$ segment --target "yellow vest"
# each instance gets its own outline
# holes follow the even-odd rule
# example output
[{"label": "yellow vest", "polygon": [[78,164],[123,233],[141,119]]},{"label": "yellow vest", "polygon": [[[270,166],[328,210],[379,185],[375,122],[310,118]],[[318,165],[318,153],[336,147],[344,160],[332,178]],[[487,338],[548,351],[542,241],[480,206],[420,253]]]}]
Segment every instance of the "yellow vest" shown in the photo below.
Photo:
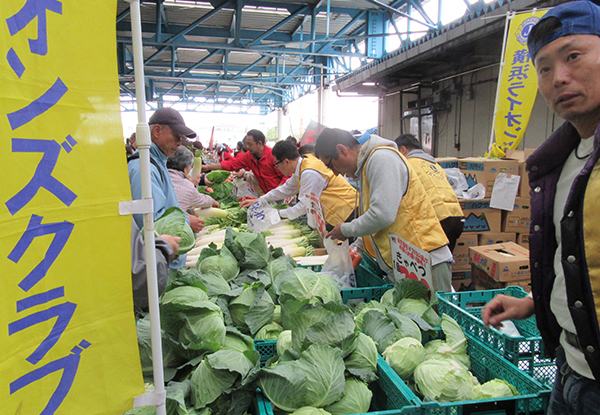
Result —
[{"label": "yellow vest", "polygon": [[437,216],[440,221],[449,217],[462,217],[463,213],[455,193],[452,187],[448,181],[445,173],[441,166],[424,159],[416,157],[412,157],[407,159],[415,171],[419,179],[423,185]]},{"label": "yellow vest", "polygon": [[365,249],[372,257],[377,258],[376,249],[388,266],[392,267],[393,263],[389,235],[394,234],[423,250],[429,252],[448,244],[448,240],[436,216],[435,211],[428,198],[424,188],[413,168],[399,151],[391,147],[381,146],[373,149],[365,161],[363,168],[361,189],[362,193],[361,214],[369,209],[370,193],[370,186],[366,174],[366,166],[374,151],[381,149],[395,152],[407,167],[409,174],[408,188],[401,201],[395,222],[367,238],[363,238]]},{"label": "yellow vest", "polygon": [[590,175],[585,192],[583,211],[583,230],[585,246],[585,256],[588,268],[589,278],[595,304],[597,316],[600,316],[600,225],[598,222],[598,200],[600,200],[600,160],[595,165]]},{"label": "yellow vest", "polygon": [[313,170],[319,173],[328,180],[327,187],[322,191],[320,199],[323,206],[325,221],[329,224],[335,226],[336,224],[345,222],[357,206],[358,200],[358,192],[340,175],[334,175],[332,171],[327,168],[324,163],[309,153],[302,159],[301,163],[300,172],[298,176],[298,188],[300,188],[300,180],[303,172],[308,169]]}]

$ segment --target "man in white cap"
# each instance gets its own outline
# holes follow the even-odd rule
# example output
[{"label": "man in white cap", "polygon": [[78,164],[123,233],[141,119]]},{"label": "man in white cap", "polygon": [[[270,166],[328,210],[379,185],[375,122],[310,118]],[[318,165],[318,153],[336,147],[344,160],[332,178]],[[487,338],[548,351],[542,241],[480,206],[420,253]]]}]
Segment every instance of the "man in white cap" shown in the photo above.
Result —
[{"label": "man in white cap", "polygon": [[[162,108],[158,109],[149,119],[152,143],[150,149],[152,192],[154,207],[154,220],[160,218],[167,209],[174,206],[180,207],[166,166],[167,158],[174,154],[180,145],[182,137],[192,138],[196,136],[195,132],[186,126],[181,114],[172,108]],[[129,174],[132,196],[134,200],[142,198],[140,173],[139,151],[129,157],[128,164]],[[203,228],[204,222],[194,215],[187,215],[193,232],[198,232]],[[143,228],[143,216],[138,214],[133,216],[139,228]]]},{"label": "man in white cap", "polygon": [[527,160],[531,190],[530,262],[533,297],[519,298],[497,295],[482,311],[482,321],[495,327],[501,326],[503,320],[526,318],[534,314],[547,352],[556,355],[557,372],[547,414],[600,414],[600,330],[598,319],[600,308],[600,222],[598,218],[600,195],[599,165],[600,153],[600,37],[600,7],[589,1],[572,1],[553,8],[532,28],[528,37],[528,49],[538,75],[538,86],[548,105],[557,115],[566,120]]}]

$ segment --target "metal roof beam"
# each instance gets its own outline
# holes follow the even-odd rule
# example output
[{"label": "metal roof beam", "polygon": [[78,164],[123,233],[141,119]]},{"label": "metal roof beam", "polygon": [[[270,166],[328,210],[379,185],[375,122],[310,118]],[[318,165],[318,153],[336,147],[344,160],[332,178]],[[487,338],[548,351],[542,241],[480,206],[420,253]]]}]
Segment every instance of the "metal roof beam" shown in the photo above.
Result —
[{"label": "metal roof beam", "polygon": [[[423,8],[420,0],[408,0],[412,6],[412,7],[416,9],[419,13],[426,21],[430,26],[430,28],[434,29],[438,29],[439,27],[439,21],[436,23],[430,18]],[[463,1],[468,2],[468,0]]]},{"label": "metal roof beam", "polygon": [[[329,53],[310,53],[307,48],[302,49],[296,48],[288,48],[278,47],[274,48],[267,45],[251,48],[241,47],[237,47],[231,44],[208,43],[200,42],[190,42],[186,41],[178,43],[174,43],[168,44],[164,42],[156,42],[151,41],[143,43],[146,46],[150,46],[166,50],[171,47],[178,48],[183,48],[201,50],[209,50],[218,49],[236,51],[240,52],[263,53],[274,53],[297,54],[304,55],[311,54],[317,56],[336,56],[359,57],[360,55],[352,53],[336,51]],[[129,38],[118,37],[118,42],[128,45],[132,45],[132,40]],[[324,42],[327,40],[318,40],[315,42]],[[150,65],[151,61],[145,63]],[[341,39],[336,41],[340,41],[345,39]]]},{"label": "metal roof beam", "polygon": [[389,11],[393,13],[397,14],[411,20],[416,21],[430,28],[431,29],[437,29],[437,27],[431,24],[424,22],[418,20],[408,14],[397,9],[393,7],[391,7],[377,0],[363,0],[369,3],[373,4],[379,7],[383,10]]},{"label": "metal roof beam", "polygon": [[176,40],[182,37],[187,34],[191,31],[196,27],[212,17],[224,8],[225,5],[229,5],[231,2],[231,0],[225,0],[217,7],[191,24],[185,29],[167,39],[165,42],[166,45],[162,47],[156,52],[147,59],[145,60],[144,64],[148,63],[154,59],[169,46]]},{"label": "metal roof beam", "polygon": [[301,8],[297,11],[270,28],[264,33],[250,42],[248,43],[248,47],[254,45],[267,37],[274,32],[279,28],[294,19],[299,15],[304,13],[310,10],[308,6]]}]

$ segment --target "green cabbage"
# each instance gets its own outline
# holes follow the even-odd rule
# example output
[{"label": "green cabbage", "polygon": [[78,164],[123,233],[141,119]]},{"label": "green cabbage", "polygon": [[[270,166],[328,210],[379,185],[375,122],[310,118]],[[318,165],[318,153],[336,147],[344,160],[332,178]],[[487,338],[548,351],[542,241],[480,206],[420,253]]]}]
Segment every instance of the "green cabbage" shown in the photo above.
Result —
[{"label": "green cabbage", "polygon": [[185,313],[177,313],[183,322],[183,327],[179,330],[178,339],[182,346],[186,349],[201,351],[216,351],[222,348],[224,344],[226,331],[221,309],[215,304],[209,301],[205,301],[193,310]]},{"label": "green cabbage", "polygon": [[368,311],[372,309],[378,309],[385,312],[387,306],[375,300],[373,300],[365,304],[364,302],[360,304],[355,311],[356,315],[354,319],[357,326],[359,330],[363,330],[363,320],[364,314]]},{"label": "green cabbage", "polygon": [[378,355],[377,348],[373,340],[368,336],[361,332],[360,331],[357,341],[355,349],[346,357],[344,361],[346,368],[351,374],[359,377],[365,381],[370,382],[376,380]]},{"label": "green cabbage", "polygon": [[254,342],[252,338],[242,333],[234,327],[226,326],[226,333],[224,342],[223,349],[234,350],[242,353],[254,350]]},{"label": "green cabbage", "polygon": [[282,356],[286,350],[291,349],[292,349],[292,331],[290,330],[283,330],[279,335],[277,339],[276,347],[277,355]]},{"label": "green cabbage", "polygon": [[330,413],[321,408],[317,408],[308,406],[299,409],[290,414],[291,415],[331,415]]},{"label": "green cabbage", "polygon": [[239,266],[243,268],[258,269],[264,268],[271,260],[270,250],[263,235],[246,232],[236,232],[229,226],[226,231],[224,244],[234,256],[237,261]]},{"label": "green cabbage", "polygon": [[417,366],[425,360],[425,351],[423,346],[420,341],[410,337],[401,339],[391,345],[383,352],[383,356],[392,369],[403,379],[406,379],[411,376]]},{"label": "green cabbage", "polygon": [[257,369],[260,359],[257,351],[242,353],[232,350],[221,350],[207,356],[194,371],[191,377],[191,381],[193,385],[193,399],[195,408],[198,409],[205,407],[215,401],[225,392],[238,386],[239,387],[246,376],[253,370]]},{"label": "green cabbage", "polygon": [[215,170],[208,173],[207,172],[206,179],[214,183],[222,183],[226,181],[229,177],[231,173],[231,172],[223,170]]},{"label": "green cabbage", "polygon": [[404,298],[398,302],[397,307],[402,313],[409,313],[414,314],[420,317],[432,327],[439,327],[441,322],[439,317],[435,311],[426,300],[418,299]]},{"label": "green cabbage", "polygon": [[475,391],[471,373],[462,366],[453,360],[446,360],[430,359],[420,364],[414,371],[414,378],[416,387],[420,394],[427,398],[435,400],[439,402],[450,402],[468,400],[472,400],[475,395]]},{"label": "green cabbage", "polygon": [[224,246],[219,252],[219,255],[213,255],[205,258],[197,263],[196,267],[201,274],[214,274],[222,276],[225,281],[232,281],[239,273],[240,269],[238,266],[236,259],[228,249]]},{"label": "green cabbage", "polygon": [[405,337],[411,337],[421,341],[421,330],[415,322],[407,316],[403,315],[393,308],[386,308],[385,310],[377,309],[368,310],[363,317],[363,331],[374,340],[377,345],[377,349],[381,354],[388,347],[396,341]]},{"label": "green cabbage", "polygon": [[265,325],[255,334],[254,338],[257,340],[267,340],[265,341],[277,340],[279,335],[283,332],[283,328],[278,324],[274,322]]},{"label": "green cabbage", "polygon": [[279,274],[273,284],[275,291],[279,297],[280,303],[285,303],[288,299],[305,300],[310,300],[310,302],[327,302],[332,301],[341,303],[341,294],[337,283],[328,275],[315,273],[314,271],[304,268],[293,268]]},{"label": "green cabbage", "polygon": [[474,399],[480,400],[483,399],[489,399],[507,397],[516,396],[520,395],[518,391],[511,384],[504,380],[500,379],[493,379],[481,385],[475,387],[475,392]]},{"label": "green cabbage", "polygon": [[243,332],[250,333],[254,335],[259,329],[273,320],[275,306],[263,283],[253,283],[255,284],[245,286],[242,290],[241,294],[232,300],[229,304],[229,309],[234,325]]},{"label": "green cabbage", "polygon": [[303,351],[316,342],[339,348],[342,352],[342,357],[348,356],[356,347],[359,332],[354,322],[352,313],[347,306],[333,302],[322,304],[323,303],[306,304],[296,301],[289,301],[282,306],[282,312],[284,316],[284,326],[292,329],[292,339],[293,349],[297,351]]},{"label": "green cabbage", "polygon": [[334,415],[355,414],[367,413],[369,410],[373,394],[365,382],[362,381],[355,378],[348,378],[345,382],[344,391],[340,400],[324,408],[325,410]]},{"label": "green cabbage", "polygon": [[332,404],[341,398],[345,385],[344,372],[345,366],[339,349],[330,347],[324,344],[314,343],[307,348],[297,360],[288,360],[282,359],[271,367],[262,369],[259,375],[259,384],[262,391],[275,406],[285,411],[292,412],[305,406],[322,407]]},{"label": "green cabbage", "polygon": [[178,244],[179,248],[178,254],[182,255],[194,248],[196,242],[196,238],[194,233],[190,226],[186,221],[187,214],[183,210],[178,207],[172,207],[167,209],[159,219],[155,221],[154,226],[156,236],[165,235],[180,237],[181,239]]}]

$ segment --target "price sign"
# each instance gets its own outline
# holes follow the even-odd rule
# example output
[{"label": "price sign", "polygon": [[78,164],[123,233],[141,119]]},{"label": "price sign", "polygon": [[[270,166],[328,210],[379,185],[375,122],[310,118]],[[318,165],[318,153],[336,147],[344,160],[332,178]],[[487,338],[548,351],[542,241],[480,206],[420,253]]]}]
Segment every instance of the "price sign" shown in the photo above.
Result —
[{"label": "price sign", "polygon": [[431,259],[430,254],[408,242],[396,235],[391,234],[390,239],[394,270],[394,275],[397,280],[408,278],[421,281],[431,290],[433,286],[431,268]]},{"label": "price sign", "polygon": [[303,202],[307,208],[307,212],[308,224],[311,228],[316,229],[319,234],[324,240],[327,233],[326,225],[320,200],[316,195],[311,193],[303,196]]},{"label": "price sign", "polygon": [[259,198],[256,202],[249,207],[247,213],[247,225],[250,230],[255,233],[259,233],[266,230],[271,226],[277,223],[281,220],[276,209],[272,207],[265,201]]}]

